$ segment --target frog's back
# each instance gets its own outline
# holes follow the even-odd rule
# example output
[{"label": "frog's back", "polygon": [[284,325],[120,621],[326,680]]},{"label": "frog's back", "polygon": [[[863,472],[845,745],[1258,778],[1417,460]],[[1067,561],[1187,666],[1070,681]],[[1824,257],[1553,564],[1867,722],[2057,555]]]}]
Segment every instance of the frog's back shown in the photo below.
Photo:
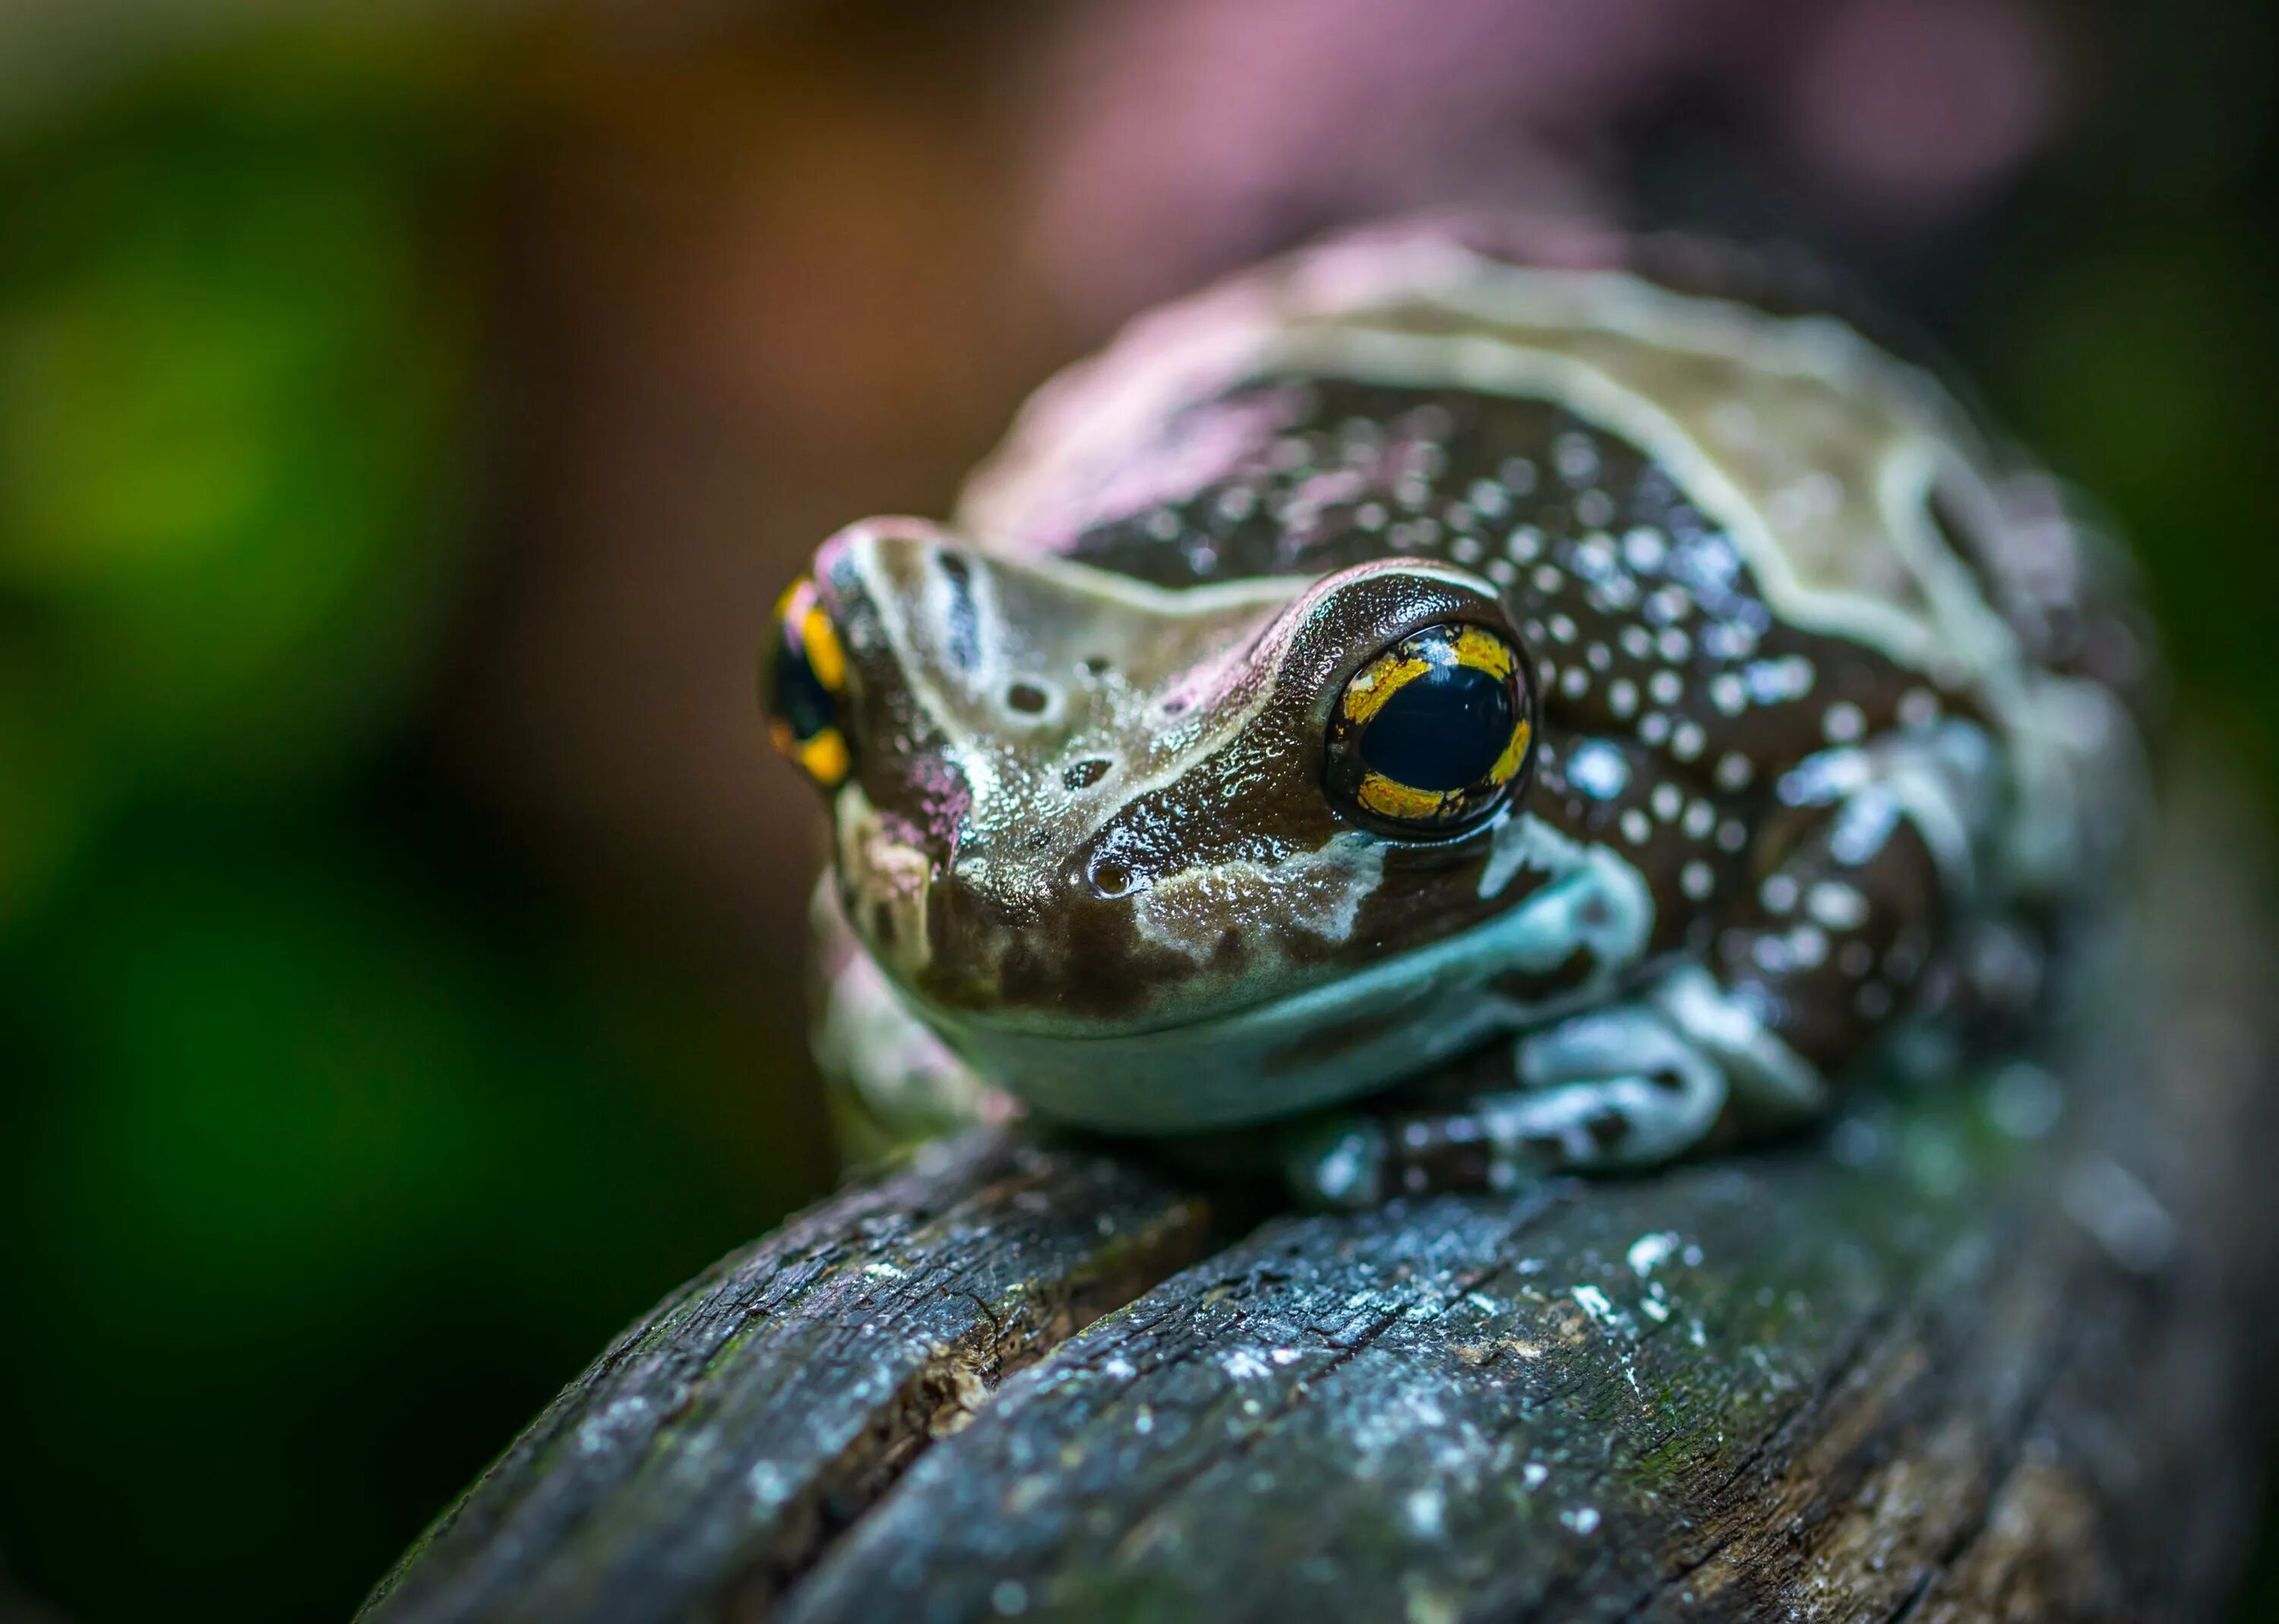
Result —
[{"label": "frog's back", "polygon": [[1868,339],[1858,322],[1788,295],[1793,279],[1751,277],[1763,261],[1589,234],[1515,249],[1509,234],[1457,221],[1405,226],[1333,242],[1274,264],[1135,324],[1106,354],[1047,386],[966,494],[960,526],[986,547],[1060,554],[1169,586],[1266,575],[1316,575],[1381,556],[1431,557],[1482,572],[1539,626],[1559,607],[1531,585],[1554,558],[1569,572],[1605,558],[1618,575],[1641,553],[1658,563],[1635,578],[1646,594],[1690,550],[1688,590],[1725,593],[1731,646],[1695,650],[1693,669],[1745,670],[1756,634],[1776,625],[1837,654],[1924,676],[1991,723],[2007,745],[2022,789],[2013,840],[2026,869],[2055,876],[2080,857],[2088,802],[2134,775],[2119,701],[2142,677],[2141,645],[2110,608],[2093,543],[2062,509],[2049,481],[2015,462],[1934,372]]},{"label": "frog's back", "polygon": [[[1858,324],[1787,293],[1800,277],[1750,275],[1764,260],[1599,236],[1559,240],[1531,264],[1507,236],[1461,222],[1409,226],[1339,241],[1277,263],[1136,324],[1114,348],[1042,390],[1002,450],[968,487],[961,525],[986,545],[1064,553],[1170,586],[1268,573],[1316,573],[1377,555],[1429,555],[1477,567],[1514,527],[1550,517],[1590,527],[1592,480],[1559,478],[1562,437],[1595,440],[1604,463],[1646,463],[1739,549],[1755,590],[1782,622],[1841,638],[1976,686],[2018,662],[2106,664],[2098,674],[2125,685],[2128,651],[2081,649],[2089,582],[2080,560],[2054,557],[2064,525],[2042,481],[2026,479],[1938,377],[1864,337]],[[1500,442],[1492,473],[1453,465],[1446,436],[1453,417]]]}]

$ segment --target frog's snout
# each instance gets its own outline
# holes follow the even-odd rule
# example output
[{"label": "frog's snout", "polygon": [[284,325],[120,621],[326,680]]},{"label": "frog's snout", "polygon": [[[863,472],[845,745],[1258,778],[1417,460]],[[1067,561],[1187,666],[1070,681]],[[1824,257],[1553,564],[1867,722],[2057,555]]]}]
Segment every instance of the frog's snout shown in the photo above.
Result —
[{"label": "frog's snout", "polygon": [[1064,850],[1055,842],[1023,854],[1017,834],[988,843],[962,844],[951,861],[933,875],[925,900],[931,961],[914,984],[932,1003],[968,1015],[991,1016],[1018,1010],[1032,1017],[1098,1013],[1094,1007],[1123,1003],[1139,989],[1101,974],[1102,967],[1130,963],[1130,877],[1116,880],[1124,890],[1101,889],[1087,875],[1093,865],[1088,849]]}]

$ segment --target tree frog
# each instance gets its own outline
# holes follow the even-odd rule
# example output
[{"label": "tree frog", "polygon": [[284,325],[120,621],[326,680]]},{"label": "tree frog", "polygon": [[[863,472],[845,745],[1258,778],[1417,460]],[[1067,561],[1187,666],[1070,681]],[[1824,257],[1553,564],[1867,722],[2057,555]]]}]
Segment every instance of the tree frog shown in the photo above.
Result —
[{"label": "tree frog", "polygon": [[1836,1083],[1896,1023],[1975,997],[2030,1003],[2051,919],[2106,883],[2143,781],[2129,702],[2149,654],[2089,528],[1938,380],[1833,316],[1751,290],[1716,255],[1654,237],[1546,258],[1492,225],[1384,228],[1314,247],[1137,321],[1108,351],[1045,386],[944,524],[876,518],[832,536],[780,603],[768,680],[773,737],[827,797],[833,862],[813,904],[826,974],[819,1052],[880,1121],[924,1126],[1013,1107],[1093,1130],[1261,1145],[1304,1195],[1331,1205],[1654,1163],[1823,1114]]}]

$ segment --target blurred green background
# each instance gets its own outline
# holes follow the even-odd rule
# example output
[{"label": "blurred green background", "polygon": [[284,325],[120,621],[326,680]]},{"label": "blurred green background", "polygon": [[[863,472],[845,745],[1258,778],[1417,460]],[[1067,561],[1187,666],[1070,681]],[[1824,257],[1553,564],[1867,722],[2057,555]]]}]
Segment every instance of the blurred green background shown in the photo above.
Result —
[{"label": "blurred green background", "polygon": [[[77,4],[28,0],[0,14],[0,1615],[45,1605],[79,1620],[341,1619],[414,1533],[625,1320],[835,1176],[801,1038],[800,915],[815,820],[794,777],[769,760],[749,689],[768,603],[817,539],[869,510],[938,511],[1027,387],[1137,305],[1331,222],[1420,202],[1644,200],[1664,218],[1802,237],[1868,273],[1961,359],[2006,420],[2110,503],[2144,561],[2185,697],[2270,784],[2274,708],[2267,446],[2276,433],[2271,26],[2254,0],[2188,0],[2161,11],[1976,0],[1573,7],[1432,0],[1422,45],[1384,50],[1391,0],[909,4]],[[1293,17],[1312,31],[1307,53],[1274,48]]]}]

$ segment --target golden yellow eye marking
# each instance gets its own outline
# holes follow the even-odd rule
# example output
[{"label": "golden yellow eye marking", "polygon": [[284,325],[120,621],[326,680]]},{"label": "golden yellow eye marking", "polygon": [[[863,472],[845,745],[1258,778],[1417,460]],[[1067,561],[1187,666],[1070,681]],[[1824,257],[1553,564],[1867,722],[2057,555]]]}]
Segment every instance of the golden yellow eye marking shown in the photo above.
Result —
[{"label": "golden yellow eye marking", "polygon": [[789,752],[802,768],[825,789],[835,789],[845,778],[851,765],[850,753],[837,728],[827,728],[811,739],[799,743]]},{"label": "golden yellow eye marking", "polygon": [[[1377,657],[1349,680],[1339,700],[1339,735],[1354,740],[1403,688],[1449,663],[1479,671],[1500,683],[1509,684],[1515,671],[1517,653],[1503,638],[1481,626],[1442,627],[1422,648],[1416,639]],[[1524,715],[1515,716],[1511,733],[1485,778],[1469,785],[1432,791],[1401,783],[1382,772],[1362,766],[1349,792],[1365,810],[1389,820],[1413,824],[1454,823],[1468,815],[1514,780],[1526,762],[1533,733]]]},{"label": "golden yellow eye marking", "polygon": [[1348,683],[1341,702],[1346,721],[1357,725],[1368,723],[1403,686],[1432,669],[1430,661],[1395,653],[1383,655],[1366,667]]},{"label": "golden yellow eye marking", "polygon": [[1364,808],[1383,816],[1406,822],[1437,821],[1452,802],[1462,799],[1462,791],[1432,792],[1416,789],[1372,770],[1365,772],[1355,795]]},{"label": "golden yellow eye marking", "polygon": [[[1349,724],[1362,724],[1374,717],[1400,689],[1434,669],[1431,660],[1395,651],[1382,655],[1361,670],[1348,682],[1341,701],[1344,717]],[[1513,671],[1513,655],[1505,641],[1483,628],[1466,626],[1449,647],[1458,664],[1484,671],[1500,681],[1508,679]]]},{"label": "golden yellow eye marking", "polygon": [[[844,647],[810,578],[802,577],[785,590],[776,604],[779,647],[777,682],[796,689],[802,678],[834,703],[844,692],[848,670]],[[851,771],[851,750],[841,729],[828,721],[804,737],[796,730],[789,715],[779,714],[771,718],[770,730],[773,743],[825,790],[835,789]],[[775,702],[783,704],[786,693],[779,687]]]},{"label": "golden yellow eye marking", "polygon": [[1478,627],[1468,626],[1462,631],[1454,646],[1454,652],[1460,665],[1482,670],[1500,680],[1508,679],[1513,670],[1513,655],[1509,646],[1498,637]]},{"label": "golden yellow eye marking", "polygon": [[1507,747],[1491,770],[1487,781],[1490,785],[1499,787],[1511,780],[1525,760],[1531,739],[1531,726],[1523,716],[1517,721]]},{"label": "golden yellow eye marking", "polygon": [[822,789],[833,790],[844,781],[851,768],[851,753],[838,728],[827,727],[806,739],[800,739],[787,724],[779,720],[771,723],[771,738],[778,749],[801,767]]},{"label": "golden yellow eye marking", "polygon": [[834,694],[843,692],[846,667],[844,654],[835,627],[820,604],[810,604],[799,622],[802,645],[809,665],[821,686]]},{"label": "golden yellow eye marking", "polygon": [[819,684],[833,694],[843,691],[846,669],[845,654],[834,624],[818,601],[813,578],[802,576],[787,587],[777,601],[776,617],[794,647],[799,650]]}]

